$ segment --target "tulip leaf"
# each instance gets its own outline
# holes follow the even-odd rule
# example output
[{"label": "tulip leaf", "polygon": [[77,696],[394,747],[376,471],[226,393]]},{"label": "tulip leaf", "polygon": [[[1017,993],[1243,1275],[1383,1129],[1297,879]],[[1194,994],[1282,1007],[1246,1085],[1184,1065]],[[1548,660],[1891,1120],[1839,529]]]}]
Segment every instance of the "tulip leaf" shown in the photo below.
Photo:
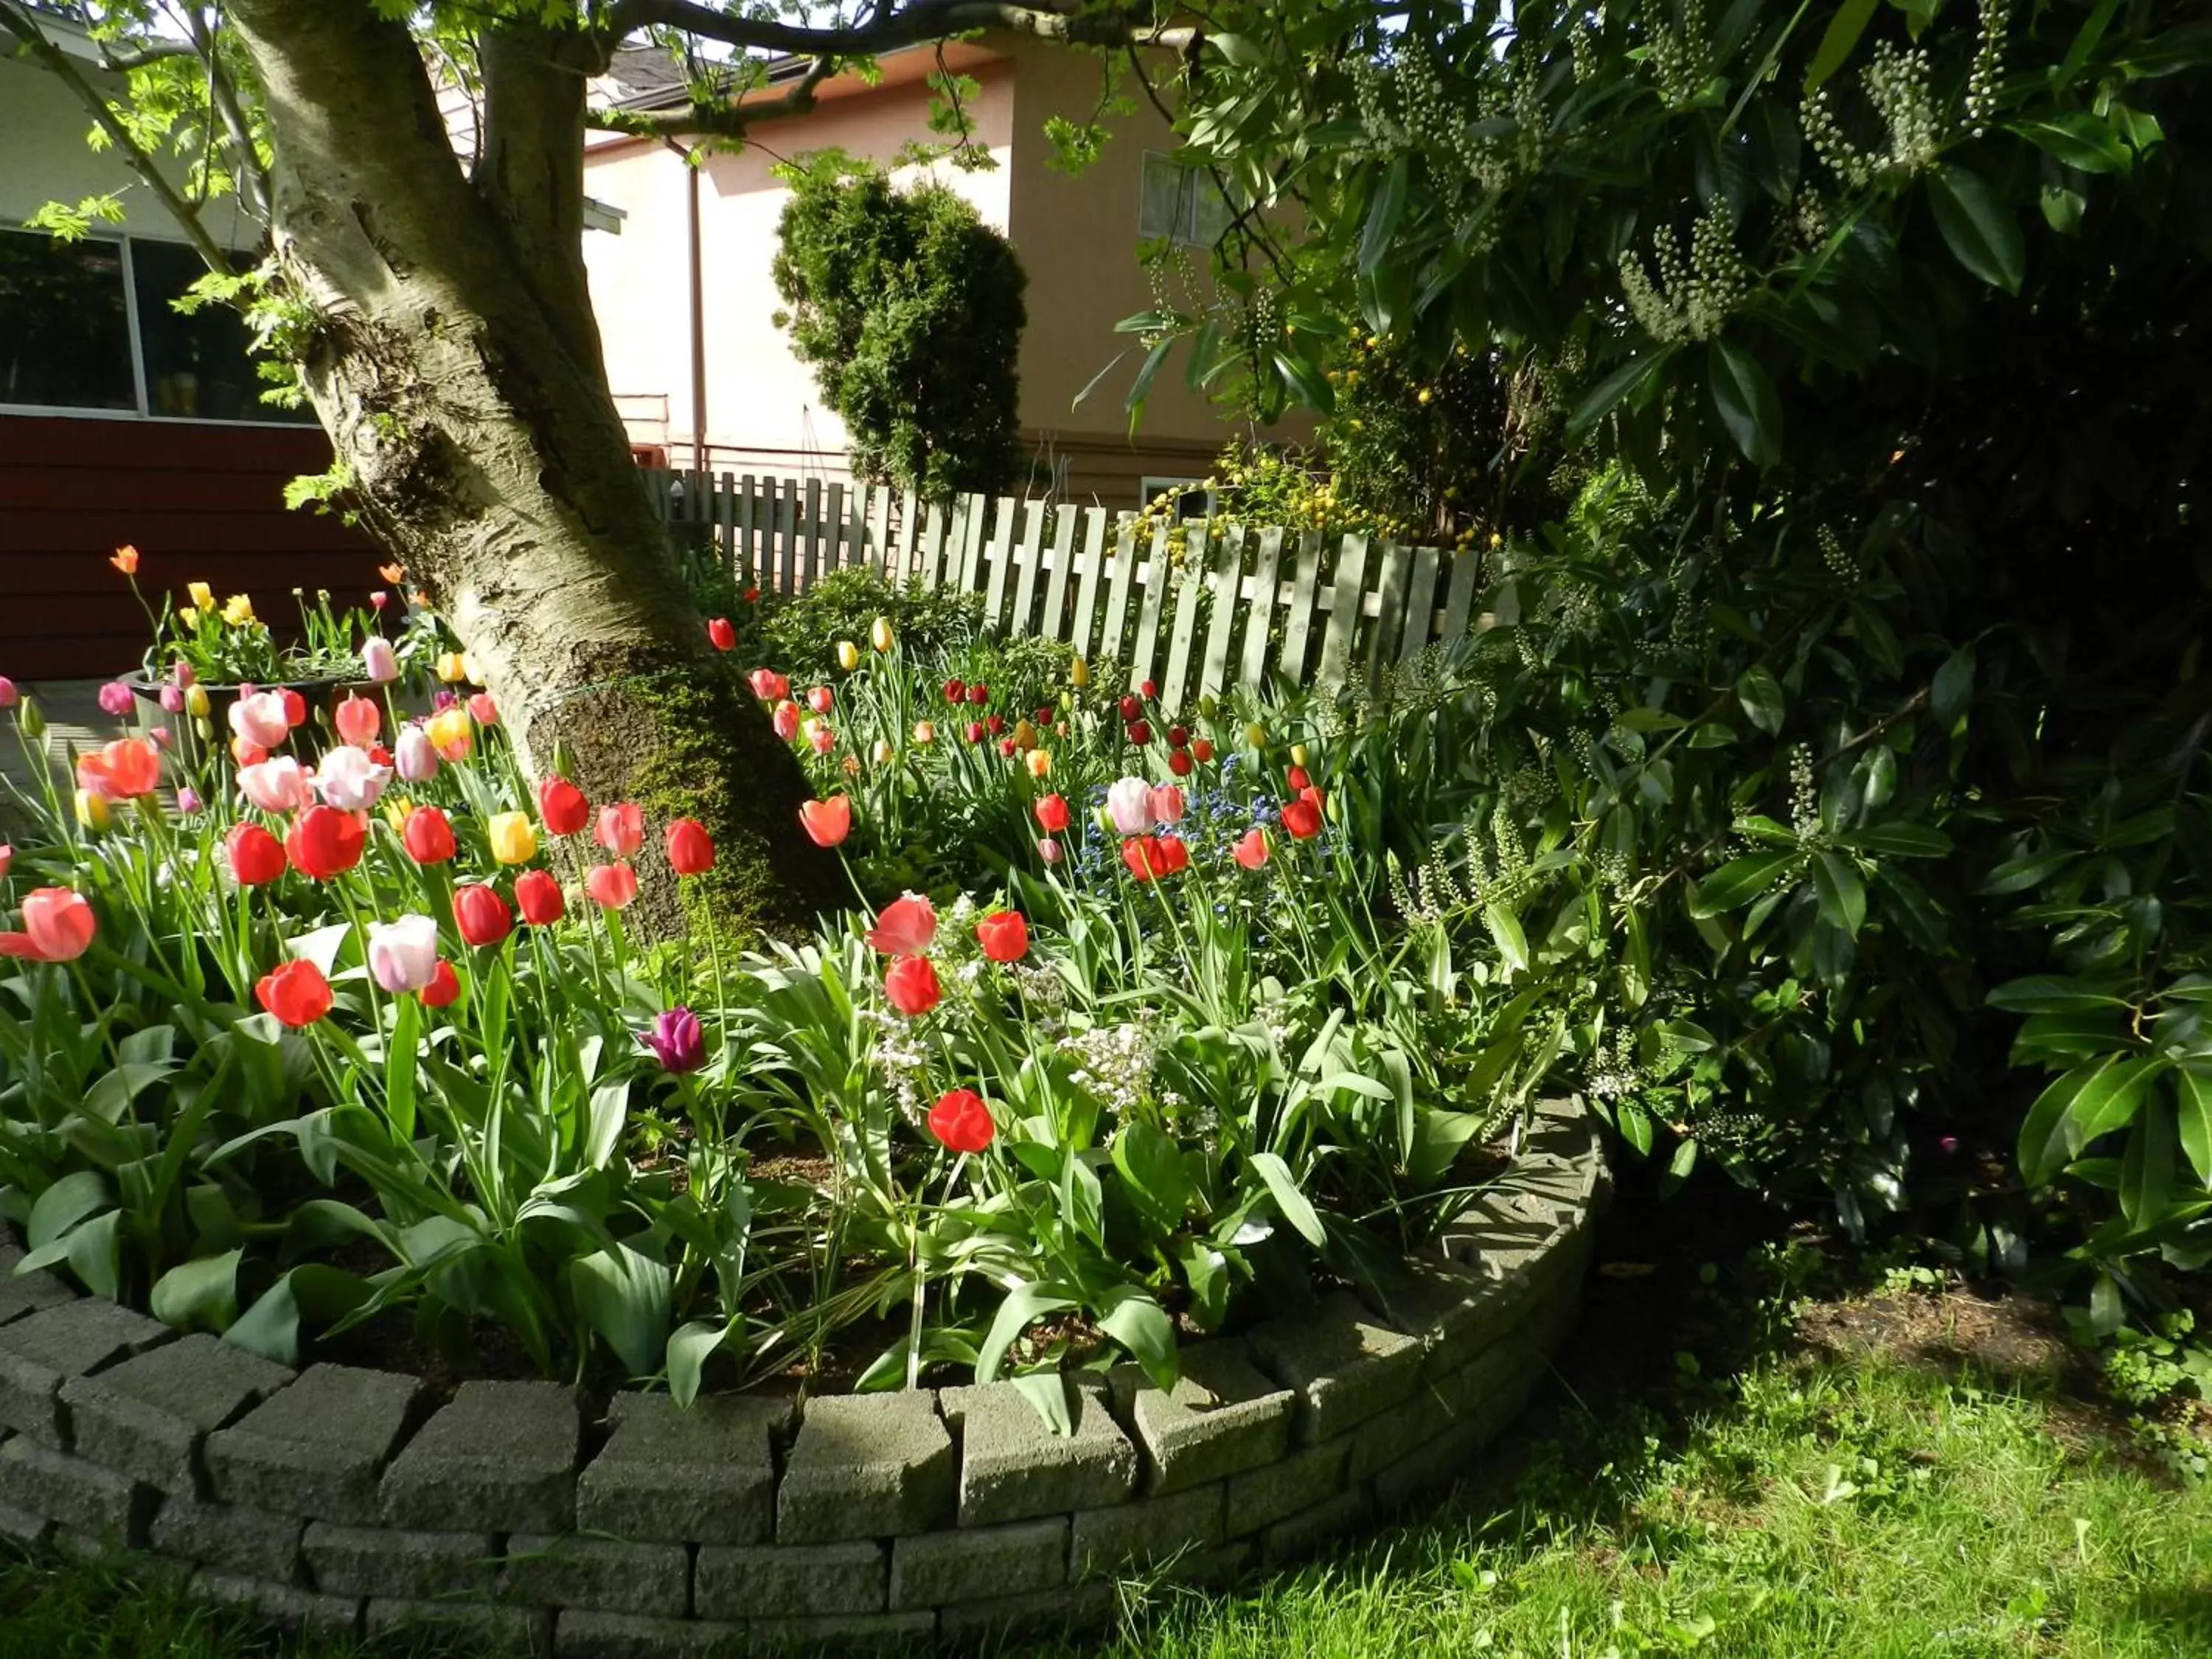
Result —
[{"label": "tulip leaf", "polygon": [[1076,1299],[1057,1283],[1043,1282],[1017,1285],[1001,1302],[978,1350],[975,1372],[979,1383],[996,1380],[1007,1351],[1028,1325],[1045,1314],[1077,1306]]},{"label": "tulip leaf", "polygon": [[723,1346],[731,1328],[726,1322],[696,1319],[678,1328],[668,1336],[665,1354],[665,1369],[671,1395],[679,1407],[690,1407],[698,1395],[707,1360]]},{"label": "tulip leaf", "polygon": [[1280,1156],[1269,1151],[1253,1153],[1251,1161],[1267,1187],[1283,1218],[1312,1245],[1321,1249],[1327,1241],[1319,1217],[1298,1187],[1293,1174]]},{"label": "tulip leaf", "polygon": [[1155,1232],[1170,1234],[1181,1222],[1188,1201],[1189,1188],[1178,1146],[1170,1136],[1147,1121],[1133,1118],[1115,1137],[1110,1153],[1133,1203]]},{"label": "tulip leaf", "polygon": [[411,995],[398,996],[393,1028],[385,1052],[385,1085],[387,1110],[395,1135],[404,1143],[415,1138],[416,1067],[421,1009],[419,999]]},{"label": "tulip leaf", "polygon": [[634,1377],[649,1377],[661,1370],[667,1346],[672,1292],[671,1272],[665,1261],[648,1257],[624,1243],[572,1261],[568,1268],[571,1293],[584,1321],[606,1341]]},{"label": "tulip leaf", "polygon": [[1126,1285],[1115,1287],[1109,1293],[1109,1304],[1099,1321],[1101,1328],[1133,1356],[1155,1386],[1167,1392],[1174,1388],[1180,1374],[1172,1323],[1158,1303],[1145,1292]]},{"label": "tulip leaf", "polygon": [[235,1322],[237,1270],[244,1253],[237,1248],[219,1255],[182,1262],[170,1269],[153,1285],[149,1305],[155,1317],[179,1330],[201,1329],[220,1334]]}]

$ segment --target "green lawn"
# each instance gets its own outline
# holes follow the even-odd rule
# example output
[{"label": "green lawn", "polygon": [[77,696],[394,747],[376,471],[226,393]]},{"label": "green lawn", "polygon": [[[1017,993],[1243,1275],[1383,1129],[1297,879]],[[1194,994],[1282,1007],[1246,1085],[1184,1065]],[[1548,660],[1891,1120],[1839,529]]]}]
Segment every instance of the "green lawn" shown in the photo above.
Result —
[{"label": "green lawn", "polygon": [[[1127,1633],[1107,1642],[1004,1651],[1204,1659],[1289,1655],[1492,1655],[1563,1659],[1646,1655],[1950,1656],[2212,1655],[2212,1486],[2182,1485],[2137,1458],[2110,1416],[2058,1396],[2047,1384],[2002,1385],[1895,1337],[1893,1326],[1948,1329],[1947,1304],[1925,1295],[1867,1315],[1873,1347],[1845,1354],[1776,1340],[1723,1381],[1611,1330],[1605,1308],[1643,1293],[1640,1281],[1601,1285],[1597,1310],[1518,1468],[1493,1476],[1494,1491],[1304,1570],[1256,1582],[1232,1598],[1129,1588],[1133,1618]],[[161,1585],[112,1569],[42,1569],[16,1561],[0,1566],[0,1656],[337,1659],[350,1644],[282,1643],[239,1619],[183,1604]],[[1662,1388],[1619,1381],[1626,1370],[1677,1375]]]}]

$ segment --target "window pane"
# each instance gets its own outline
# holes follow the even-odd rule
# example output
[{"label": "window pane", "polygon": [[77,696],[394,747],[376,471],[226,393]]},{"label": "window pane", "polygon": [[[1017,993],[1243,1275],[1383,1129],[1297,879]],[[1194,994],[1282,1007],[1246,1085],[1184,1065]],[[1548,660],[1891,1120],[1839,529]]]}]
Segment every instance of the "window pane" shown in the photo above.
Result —
[{"label": "window pane", "polygon": [[64,245],[41,233],[0,230],[0,404],[136,410],[136,401],[119,243],[94,240]]},{"label": "window pane", "polygon": [[1182,208],[1183,173],[1167,155],[1148,151],[1143,155],[1139,236],[1142,240],[1153,240],[1170,237],[1178,232]]},{"label": "window pane", "polygon": [[186,315],[172,306],[207,269],[188,246],[132,238],[131,250],[150,414],[217,421],[308,421],[313,417],[305,410],[289,410],[259,401],[267,384],[259,379],[248,349],[249,334],[242,319],[226,306],[210,304]]}]

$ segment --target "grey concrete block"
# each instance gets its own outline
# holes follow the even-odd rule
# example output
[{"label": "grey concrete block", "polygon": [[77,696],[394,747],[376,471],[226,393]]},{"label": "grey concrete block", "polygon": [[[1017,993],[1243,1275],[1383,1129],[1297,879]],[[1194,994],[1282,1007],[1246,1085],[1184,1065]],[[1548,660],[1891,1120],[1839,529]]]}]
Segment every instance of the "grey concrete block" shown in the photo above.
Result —
[{"label": "grey concrete block", "polygon": [[574,1394],[552,1382],[472,1382],[465,1383],[387,1468],[380,1487],[383,1518],[390,1524],[425,1528],[563,1533],[571,1529],[574,1516],[575,1474],[580,1449],[581,1421]]},{"label": "grey concrete block", "polygon": [[956,1474],[951,1440],[929,1391],[822,1397],[807,1401],[778,1494],[777,1539],[787,1544],[925,1532],[953,1516]]},{"label": "grey concrete block", "polygon": [[306,1632],[325,1637],[350,1637],[359,1632],[362,1603],[356,1598],[318,1595],[284,1582],[277,1582],[209,1567],[196,1572],[188,1583],[189,1592],[198,1598],[218,1605],[249,1609],[264,1620],[288,1632]]},{"label": "grey concrete block", "polygon": [[739,1544],[763,1541],[773,1534],[775,1516],[774,1437],[787,1433],[793,1413],[790,1402],[735,1395],[709,1395],[681,1407],[666,1395],[617,1395],[608,1413],[613,1434],[578,1479],[577,1528],[631,1540]]},{"label": "grey concrete block", "polygon": [[945,1417],[960,1431],[959,1520],[963,1527],[992,1524],[1117,1503],[1130,1496],[1139,1471],[1138,1451],[1107,1410],[1103,1386],[1095,1382],[1063,1379],[1073,1433],[1056,1433],[1018,1386],[1003,1382],[945,1390],[940,1399]]},{"label": "grey concrete block", "polygon": [[1297,1399],[1254,1367],[1242,1342],[1217,1341],[1192,1346],[1180,1353],[1180,1376],[1173,1390],[1160,1391],[1135,1364],[1117,1365],[1109,1376],[1116,1408],[1139,1441],[1146,1455],[1146,1491],[1158,1496],[1188,1489],[1278,1460],[1287,1446]]},{"label": "grey concrete block", "polygon": [[544,1654],[551,1652],[553,1614],[548,1610],[461,1601],[413,1601],[372,1599],[366,1605],[363,1630],[371,1641],[403,1633],[431,1633],[458,1638],[512,1653]]},{"label": "grey concrete block", "polygon": [[1224,1528],[1227,1536],[1236,1538],[1255,1533],[1298,1510],[1310,1508],[1337,1495],[1345,1485],[1349,1443],[1340,1439],[1300,1449],[1270,1465],[1236,1476],[1227,1483]]},{"label": "grey concrete block", "polygon": [[1116,1589],[1109,1581],[1094,1580],[1085,1583],[1022,1595],[1009,1595],[948,1604],[939,1609],[938,1635],[945,1643],[973,1643],[992,1638],[1023,1640],[1093,1632],[1115,1620],[1120,1610]]},{"label": "grey concrete block", "polygon": [[0,1326],[23,1316],[76,1299],[77,1292],[58,1275],[41,1270],[21,1275],[15,1271],[24,1255],[10,1235],[0,1235]]},{"label": "grey concrete block", "polygon": [[1474,1200],[1442,1229],[1433,1242],[1433,1249],[1450,1261],[1469,1267],[1487,1277],[1510,1281],[1528,1279],[1547,1254],[1550,1246],[1569,1229],[1558,1220],[1550,1206],[1506,1194],[1486,1194]]},{"label": "grey concrete block", "polygon": [[153,1517],[149,1534],[149,1548],[161,1555],[230,1571],[257,1579],[290,1585],[301,1577],[300,1543],[305,1523],[301,1518],[235,1504],[204,1503],[187,1497],[172,1496],[165,1499]]},{"label": "grey concrete block", "polygon": [[328,1594],[414,1600],[450,1595],[489,1598],[496,1590],[501,1565],[498,1539],[489,1534],[410,1531],[378,1527],[359,1528],[312,1522],[303,1534],[301,1550],[316,1588]]},{"label": "grey concrete block", "polygon": [[1302,1312],[1269,1321],[1250,1332],[1248,1340],[1260,1365],[1298,1395],[1297,1434],[1307,1443],[1330,1438],[1407,1397],[1420,1378],[1424,1356],[1420,1342],[1374,1323],[1349,1293],[1339,1293]]},{"label": "grey concrete block", "polygon": [[84,1297],[19,1318],[0,1328],[0,1426],[11,1427],[58,1449],[68,1449],[69,1425],[58,1396],[64,1382],[167,1341],[175,1334],[169,1328],[101,1298]]},{"label": "grey concrete block", "polygon": [[1445,1491],[1469,1472],[1484,1445],[1495,1436],[1497,1426],[1486,1413],[1461,1416],[1425,1446],[1376,1472],[1370,1483],[1379,1510],[1393,1513]]},{"label": "grey concrete block", "polygon": [[784,1619],[764,1619],[753,1621],[748,1628],[749,1640],[759,1647],[778,1651],[797,1650],[812,1653],[825,1646],[836,1648],[927,1640],[936,1632],[936,1615],[933,1611]]},{"label": "grey concrete block", "polygon": [[291,1370],[200,1333],[124,1360],[94,1376],[73,1377],[63,1384],[60,1397],[70,1415],[75,1446],[84,1456],[174,1493],[192,1494],[201,1491],[198,1452],[204,1437],[284,1386],[295,1376]]},{"label": "grey concrete block", "polygon": [[750,1650],[746,1625],[734,1622],[712,1622],[568,1609],[559,1615],[555,1629],[554,1650],[557,1659],[736,1659]]},{"label": "grey concrete block", "polygon": [[1042,1590],[1066,1583],[1069,1522],[1064,1516],[982,1528],[968,1528],[901,1537],[892,1545],[890,1602],[892,1610],[905,1610],[1000,1595]]},{"label": "grey concrete block", "polygon": [[156,1498],[150,1489],[80,1457],[54,1450],[19,1435],[0,1446],[0,1504],[29,1516],[41,1516],[89,1537],[135,1547],[142,1547]]},{"label": "grey concrete block", "polygon": [[703,1547],[698,1551],[694,1579],[694,1611],[702,1620],[856,1613],[880,1611],[887,1606],[888,1551],[883,1544],[864,1540],[804,1547]]},{"label": "grey concrete block", "polygon": [[48,1516],[7,1503],[0,1503],[0,1536],[30,1550],[36,1550],[47,1545],[54,1525]]},{"label": "grey concrete block", "polygon": [[208,1436],[202,1455],[214,1497],[345,1524],[370,1526],[381,1518],[378,1485],[384,1465],[398,1446],[424,1387],[413,1377],[338,1365],[318,1364],[232,1425]]},{"label": "grey concrete block", "polygon": [[561,1538],[515,1534],[506,1540],[507,1563],[500,1588],[502,1600],[533,1605],[684,1617],[690,1613],[690,1553],[683,1544],[635,1543],[571,1535]]},{"label": "grey concrete block", "polygon": [[1218,1484],[1168,1496],[1137,1499],[1115,1506],[1078,1512],[1071,1517],[1070,1577],[1077,1580],[1174,1560],[1188,1553],[1212,1549],[1224,1541],[1224,1488]]},{"label": "grey concrete block", "polygon": [[1373,1513],[1370,1495],[1364,1488],[1356,1487],[1282,1521],[1267,1529],[1261,1540],[1261,1559],[1269,1569],[1312,1555],[1324,1546],[1365,1527]]},{"label": "grey concrete block", "polygon": [[1462,1367],[1523,1315],[1532,1288],[1531,1281],[1500,1279],[1435,1253],[1410,1257],[1388,1280],[1363,1288],[1362,1297],[1380,1321],[1419,1339],[1424,1346],[1424,1372],[1432,1377]]},{"label": "grey concrete block", "polygon": [[1352,1483],[1364,1481],[1381,1469],[1417,1452],[1453,1426],[1459,1416],[1460,1406],[1439,1384],[1424,1380],[1409,1399],[1380,1413],[1350,1433],[1346,1480]]}]

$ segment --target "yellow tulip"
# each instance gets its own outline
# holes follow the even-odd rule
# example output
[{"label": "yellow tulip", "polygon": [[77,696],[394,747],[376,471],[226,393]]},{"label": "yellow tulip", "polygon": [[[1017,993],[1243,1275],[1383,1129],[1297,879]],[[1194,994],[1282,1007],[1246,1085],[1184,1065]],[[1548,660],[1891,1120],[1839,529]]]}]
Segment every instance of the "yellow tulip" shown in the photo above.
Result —
[{"label": "yellow tulip", "polygon": [[1266,745],[1267,736],[1264,727],[1256,721],[1247,724],[1245,730],[1245,735],[1248,744],[1255,749],[1261,749]]},{"label": "yellow tulip", "polygon": [[80,788],[75,792],[74,802],[76,821],[87,830],[96,832],[106,831],[111,821],[109,806],[106,798],[90,790]]},{"label": "yellow tulip", "polygon": [[230,596],[225,602],[222,614],[225,623],[233,626],[242,626],[257,621],[250,596],[241,593]]},{"label": "yellow tulip", "polygon": [[209,694],[204,686],[196,683],[185,690],[185,709],[195,719],[206,720],[210,714],[210,701]]},{"label": "yellow tulip", "polygon": [[427,722],[426,732],[434,747],[442,752],[456,745],[465,744],[473,739],[470,717],[465,706],[458,704],[436,714]]},{"label": "yellow tulip", "polygon": [[441,681],[449,684],[461,683],[468,678],[465,659],[462,653],[448,652],[440,655],[436,663],[436,675]]},{"label": "yellow tulip", "polygon": [[890,623],[886,617],[878,616],[871,624],[870,640],[872,648],[878,653],[888,653],[892,647],[895,638]]},{"label": "yellow tulip", "polygon": [[840,641],[836,648],[836,656],[840,669],[849,673],[857,669],[860,659],[857,645],[850,641]]},{"label": "yellow tulip", "polygon": [[933,721],[927,720],[915,721],[913,730],[913,740],[919,744],[927,744],[933,742],[936,735],[936,729]]},{"label": "yellow tulip", "polygon": [[386,795],[381,803],[383,814],[395,832],[404,833],[405,821],[412,805],[404,798],[394,795]]},{"label": "yellow tulip", "polygon": [[216,604],[211,586],[204,581],[193,581],[188,584],[188,593],[193,607],[198,611],[212,611]]},{"label": "yellow tulip", "polygon": [[191,606],[179,607],[176,614],[179,624],[188,629],[196,629],[200,612],[198,609]]},{"label": "yellow tulip", "polygon": [[1018,749],[1032,751],[1036,746],[1038,737],[1036,726],[1030,720],[1024,718],[1017,720],[1011,735]]},{"label": "yellow tulip", "polygon": [[1291,763],[1303,769],[1308,764],[1309,752],[1306,745],[1303,744],[1294,744],[1290,750]]},{"label": "yellow tulip", "polygon": [[891,744],[886,739],[879,739],[874,744],[872,752],[873,759],[878,765],[889,765],[896,759],[896,752]]},{"label": "yellow tulip", "polygon": [[536,833],[526,814],[520,811],[506,811],[493,815],[487,823],[488,841],[495,859],[502,865],[521,864],[532,859],[538,849]]},{"label": "yellow tulip", "polygon": [[1070,683],[1078,689],[1085,688],[1090,683],[1091,672],[1086,659],[1079,656],[1073,659],[1069,672]]},{"label": "yellow tulip", "polygon": [[1052,767],[1052,757],[1049,750],[1040,749],[1032,749],[1025,757],[1026,764],[1032,777],[1041,780],[1049,775]]}]

